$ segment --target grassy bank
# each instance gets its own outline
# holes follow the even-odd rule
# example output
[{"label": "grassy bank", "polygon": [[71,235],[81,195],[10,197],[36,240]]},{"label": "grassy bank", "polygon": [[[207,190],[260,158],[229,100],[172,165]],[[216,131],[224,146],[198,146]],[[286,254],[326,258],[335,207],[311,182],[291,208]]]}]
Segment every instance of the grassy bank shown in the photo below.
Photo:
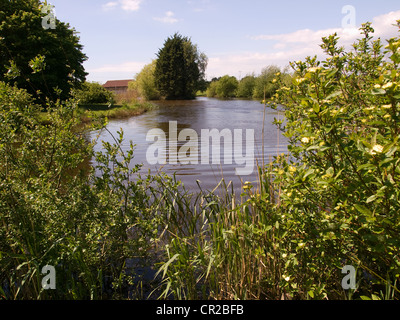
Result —
[{"label": "grassy bank", "polygon": [[117,105],[109,106],[105,104],[95,105],[80,105],[79,107],[81,119],[84,122],[90,121],[93,118],[103,118],[114,119],[127,118],[132,116],[136,116],[144,113],[155,108],[155,105],[148,102],[135,102],[131,103],[126,103],[121,105]]},{"label": "grassy bank", "polygon": [[[133,116],[137,116],[147,112],[157,107],[149,102],[132,102],[118,105],[101,104],[81,105],[76,109],[75,114],[80,120],[81,123],[85,124],[89,124],[95,119],[119,119],[128,118]],[[47,112],[41,112],[39,116],[40,121],[45,124],[47,123],[51,123],[51,114]]]}]

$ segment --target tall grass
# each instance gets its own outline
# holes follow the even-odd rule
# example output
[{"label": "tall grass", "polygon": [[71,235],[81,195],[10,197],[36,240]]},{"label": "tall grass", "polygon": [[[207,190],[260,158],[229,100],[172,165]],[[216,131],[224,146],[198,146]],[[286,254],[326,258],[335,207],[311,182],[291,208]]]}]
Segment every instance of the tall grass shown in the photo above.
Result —
[{"label": "tall grass", "polygon": [[[193,299],[249,299],[280,298],[283,293],[279,285],[282,277],[282,270],[278,243],[287,235],[281,233],[279,227],[280,217],[276,210],[276,187],[267,170],[259,166],[260,177],[269,177],[258,181],[256,186],[245,184],[243,194],[238,197],[223,180],[211,193],[200,189],[191,205],[182,200],[177,193],[172,192],[170,186],[164,189],[172,196],[166,206],[169,210],[168,223],[163,233],[168,240],[164,247],[166,260],[161,265],[159,272],[163,279],[164,291],[160,298]],[[216,196],[217,190],[224,194]]]}]

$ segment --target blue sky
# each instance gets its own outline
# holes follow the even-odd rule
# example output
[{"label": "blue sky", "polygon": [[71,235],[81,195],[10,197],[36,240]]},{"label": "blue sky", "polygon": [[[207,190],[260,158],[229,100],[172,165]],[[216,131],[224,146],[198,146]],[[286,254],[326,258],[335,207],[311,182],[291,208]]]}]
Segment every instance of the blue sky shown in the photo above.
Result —
[{"label": "blue sky", "polygon": [[189,37],[209,59],[206,77],[222,76],[226,74],[242,77],[251,73],[259,74],[264,67],[270,65],[287,66],[289,62],[301,59],[309,55],[320,54],[319,46],[321,37],[336,32],[342,36],[342,45],[349,46],[357,37],[357,33],[347,25],[344,29],[342,22],[351,12],[342,13],[342,8],[350,4],[355,10],[355,27],[359,27],[363,22],[371,21],[376,30],[376,36],[386,40],[399,34],[393,23],[400,18],[400,0],[384,0],[380,1],[360,0],[346,1],[306,0],[301,1],[277,0],[272,1],[258,0],[90,0],[48,0],[54,6],[57,19],[67,22],[78,31],[85,52],[89,58],[85,65],[89,80],[103,83],[108,80],[123,79],[132,79],[142,68],[145,64],[150,63],[167,38],[176,32]]}]

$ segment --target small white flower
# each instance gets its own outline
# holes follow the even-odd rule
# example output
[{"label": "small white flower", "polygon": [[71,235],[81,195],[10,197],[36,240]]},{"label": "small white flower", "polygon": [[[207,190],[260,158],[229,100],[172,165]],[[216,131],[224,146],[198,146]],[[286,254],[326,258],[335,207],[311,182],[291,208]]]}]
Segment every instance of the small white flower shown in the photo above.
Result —
[{"label": "small white flower", "polygon": [[389,109],[393,106],[391,105],[382,105],[381,108],[384,109]]},{"label": "small white flower", "polygon": [[388,89],[392,87],[393,85],[393,83],[391,82],[390,82],[386,83],[386,84],[382,86],[382,89]]},{"label": "small white flower", "polygon": [[373,155],[377,153],[382,153],[384,148],[381,145],[377,144],[376,146],[375,144],[371,151],[372,156]]},{"label": "small white flower", "polygon": [[305,137],[301,139],[301,142],[305,144],[308,144],[310,141],[310,139],[306,137]]}]

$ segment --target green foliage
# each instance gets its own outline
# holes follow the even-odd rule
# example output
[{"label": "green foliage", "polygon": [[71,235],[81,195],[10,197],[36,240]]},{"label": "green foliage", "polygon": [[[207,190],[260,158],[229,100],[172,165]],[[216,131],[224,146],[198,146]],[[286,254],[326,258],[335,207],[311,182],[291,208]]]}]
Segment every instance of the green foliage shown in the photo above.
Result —
[{"label": "green foliage", "polygon": [[[400,251],[399,165],[400,159],[398,138],[400,133],[398,125],[400,110],[399,38],[390,39],[384,51],[380,40],[373,41],[370,35],[373,30],[368,23],[361,28],[363,38],[354,44],[355,51],[347,52],[338,46],[338,37],[334,35],[324,38],[322,47],[329,56],[325,61],[310,58],[291,64],[296,74],[290,86],[277,73],[275,79],[281,88],[273,98],[285,109],[286,120],[275,120],[290,141],[289,155],[278,156],[268,166],[259,168],[259,182],[257,188],[248,182],[244,184],[241,202],[237,202],[225,186],[219,193],[227,195],[218,198],[214,193],[202,193],[200,205],[194,211],[200,213],[195,224],[202,228],[194,234],[175,234],[166,249],[166,260],[160,269],[165,281],[164,297],[171,293],[177,298],[190,299],[204,298],[229,299],[399,299]],[[344,275],[340,271],[346,264],[356,267],[357,289],[346,291],[340,286]]]},{"label": "green foliage", "polygon": [[[130,168],[129,164],[133,157],[133,145],[126,153],[121,150],[122,132],[115,140],[115,144],[103,143],[104,152],[93,154],[93,144],[86,141],[85,132],[78,130],[81,121],[77,116],[77,106],[69,102],[47,106],[51,125],[42,125],[39,120],[39,108],[32,104],[32,99],[25,91],[0,83],[1,114],[0,131],[0,276],[1,281],[0,290],[1,298],[14,299],[98,299],[127,297],[127,285],[131,282],[134,272],[126,267],[127,259],[144,259],[155,231],[152,227],[156,225],[150,216],[156,211],[146,210],[150,180],[132,179],[139,169],[138,165]],[[41,284],[41,267],[52,264],[56,270],[56,290],[43,290]],[[93,158],[95,164],[93,170],[87,165]],[[147,223],[137,223],[143,219]]]},{"label": "green foliage", "polygon": [[[40,109],[26,91],[0,81],[0,296],[9,299],[96,299],[149,297],[138,290],[135,268],[150,265],[159,269],[151,294],[157,298],[202,299],[399,299],[400,170],[399,127],[400,107],[399,38],[390,39],[386,47],[371,37],[373,30],[369,22],[361,29],[363,37],[355,43],[350,53],[339,47],[337,35],[323,38],[322,46],[329,58],[319,62],[316,57],[292,63],[295,74],[290,85],[278,71],[270,82],[280,88],[272,98],[285,109],[285,120],[274,121],[288,138],[290,154],[277,156],[269,165],[259,167],[258,186],[245,181],[240,200],[223,180],[212,193],[201,189],[197,194],[190,194],[175,177],[140,175],[140,165],[132,165],[134,150],[132,143],[123,151],[123,132],[119,132],[113,143],[102,142],[104,152],[93,153],[93,144],[85,140],[85,133],[78,129],[77,106],[70,102],[48,104],[48,117],[52,119],[51,125],[42,125],[38,114]],[[40,269],[45,265],[54,265],[57,273],[57,290],[42,290]],[[357,270],[357,289],[346,291],[341,287],[343,265],[353,265]],[[32,69],[39,72],[46,60],[39,57],[31,61]],[[216,93],[221,79],[212,83]],[[95,129],[106,130],[103,124]],[[94,167],[84,167],[90,161]],[[230,83],[228,77],[221,83]]]},{"label": "green foliage", "polygon": [[229,98],[237,97],[235,98],[258,99],[270,99],[276,92],[280,86],[287,85],[291,82],[291,75],[285,71],[281,71],[277,66],[269,66],[264,68],[259,76],[251,75],[245,76],[242,80],[238,81],[235,77],[227,75],[223,77],[212,79],[208,86],[206,93],[208,97]]},{"label": "green foliage", "polygon": [[150,64],[146,65],[139,74],[136,75],[135,81],[130,83],[130,89],[136,90],[140,96],[147,100],[159,100],[161,96],[156,86],[155,78],[154,74],[156,68],[157,60],[153,60]]},{"label": "green foliage", "polygon": [[276,91],[279,87],[278,83],[274,81],[276,75],[281,73],[280,67],[275,66],[268,66],[262,70],[261,74],[257,77],[255,82],[253,94],[253,98],[257,99],[270,98]]},{"label": "green foliage", "polygon": [[236,96],[239,98],[252,98],[256,83],[256,77],[253,75],[249,75],[240,80],[238,87]]},{"label": "green foliage", "polygon": [[102,86],[98,83],[94,82],[84,82],[79,89],[74,89],[72,92],[73,97],[78,100],[78,103],[83,105],[88,104],[100,104],[104,103],[113,104],[115,103],[115,96],[113,92],[109,91]]},{"label": "green foliage", "polygon": [[41,1],[35,0],[15,0],[11,1],[0,0],[0,81],[4,81],[12,85],[16,84],[20,88],[25,89],[42,103],[46,104],[46,97],[54,101],[59,98],[64,99],[69,97],[70,89],[75,87],[85,80],[86,74],[83,67],[83,63],[87,58],[82,52],[82,46],[76,33],[68,24],[56,20],[56,28],[45,30],[42,26],[42,19],[46,15],[40,11],[43,5]]},{"label": "green foliage", "polygon": [[361,29],[363,37],[354,44],[354,51],[346,52],[339,46],[336,34],[323,39],[322,47],[329,58],[321,62],[314,57],[291,64],[297,75],[291,87],[282,87],[276,97],[276,101],[283,104],[286,111],[286,122],[276,121],[290,140],[290,151],[293,158],[289,161],[280,157],[274,172],[275,181],[282,184],[281,209],[285,216],[285,231],[296,230],[296,236],[281,244],[281,251],[288,257],[285,272],[290,278],[286,286],[288,291],[301,296],[310,291],[318,298],[340,296],[342,291],[338,279],[342,267],[348,263],[359,270],[357,291],[351,293],[354,297],[373,294],[382,298],[390,291],[394,297],[399,297],[398,283],[400,271],[399,255],[400,211],[399,203],[400,192],[399,185],[400,173],[398,165],[400,161],[399,144],[400,89],[398,85],[400,77],[398,63],[399,38],[390,39],[384,51],[380,39],[373,41],[371,24],[367,23]]},{"label": "green foliage", "polygon": [[163,48],[159,50],[157,57],[158,57],[154,73],[156,86],[161,95],[168,99],[191,99],[195,98],[196,91],[201,89],[201,84],[204,79],[205,71],[207,64],[207,58],[204,54],[199,52],[197,46],[193,44],[189,38],[176,34],[174,36],[167,39],[164,44]]},{"label": "green foliage", "polygon": [[238,82],[236,78],[232,76],[226,75],[222,77],[219,80],[211,82],[211,83],[207,91],[207,95],[208,97],[229,98],[235,97],[238,86]]}]

